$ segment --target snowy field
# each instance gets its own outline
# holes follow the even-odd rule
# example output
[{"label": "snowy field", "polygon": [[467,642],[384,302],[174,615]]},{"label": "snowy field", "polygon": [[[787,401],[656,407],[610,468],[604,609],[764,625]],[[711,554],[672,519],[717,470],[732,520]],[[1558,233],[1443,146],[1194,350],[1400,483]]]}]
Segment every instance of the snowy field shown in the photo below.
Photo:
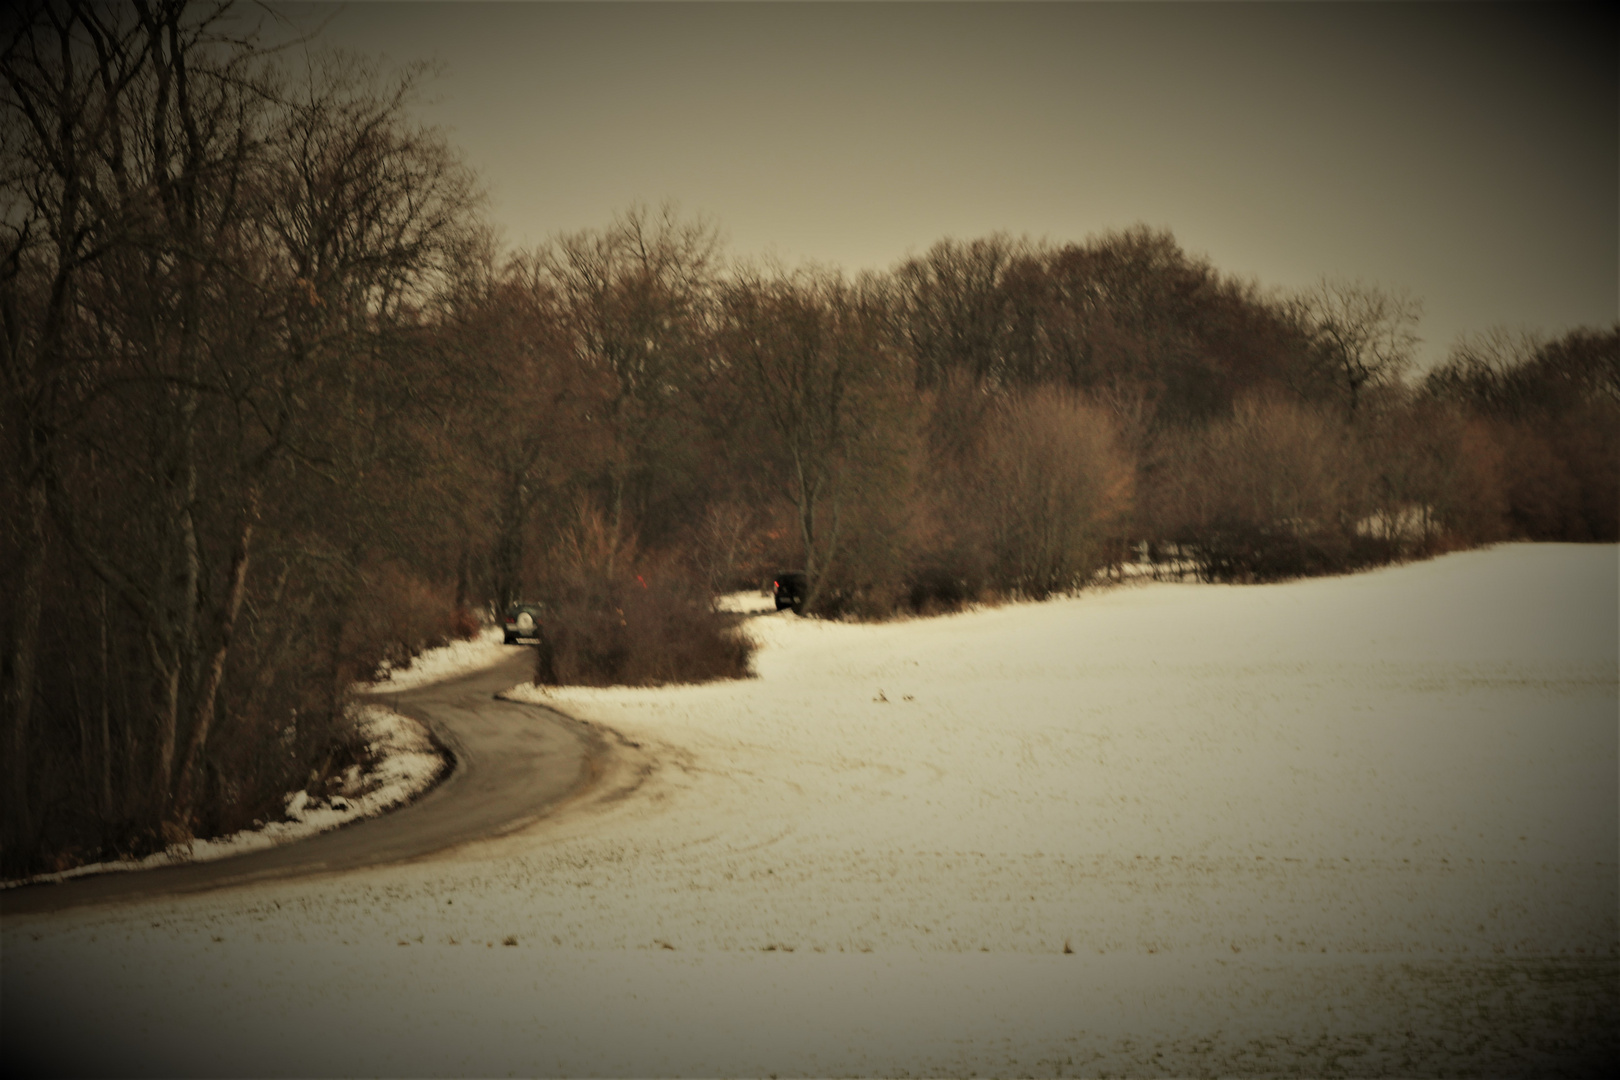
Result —
[{"label": "snowy field", "polygon": [[1620,1003],[1619,560],[1614,546],[1512,545],[1356,576],[1243,588],[1144,582],[1053,602],[881,625],[830,624],[762,611],[746,625],[762,643],[755,680],[676,689],[524,692],[630,740],[619,774],[647,773],[628,795],[614,784],[532,829],[408,866],[119,908],[7,919],[3,929],[5,1038],[59,1047],[76,1069],[130,1074],[647,1075],[1385,1073],[1554,1071],[1614,1054]]}]

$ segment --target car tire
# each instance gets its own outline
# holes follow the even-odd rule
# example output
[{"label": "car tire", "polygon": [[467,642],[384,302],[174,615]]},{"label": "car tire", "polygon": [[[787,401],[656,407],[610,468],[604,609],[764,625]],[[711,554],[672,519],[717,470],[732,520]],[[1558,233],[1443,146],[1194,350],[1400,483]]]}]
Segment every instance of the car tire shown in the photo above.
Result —
[{"label": "car tire", "polygon": [[516,643],[516,635],[510,632],[504,632],[504,638],[505,644],[510,645]]}]

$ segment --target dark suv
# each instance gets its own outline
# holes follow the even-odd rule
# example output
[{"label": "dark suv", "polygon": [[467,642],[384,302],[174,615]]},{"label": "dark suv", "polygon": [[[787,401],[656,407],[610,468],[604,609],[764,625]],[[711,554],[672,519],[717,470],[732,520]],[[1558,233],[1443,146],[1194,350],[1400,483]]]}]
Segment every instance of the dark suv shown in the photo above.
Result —
[{"label": "dark suv", "polygon": [[505,614],[503,629],[505,644],[515,644],[520,638],[538,639],[542,633],[544,605],[538,603],[528,602],[518,602],[509,606]]},{"label": "dark suv", "polygon": [[807,575],[802,572],[792,571],[777,574],[773,582],[776,611],[791,607],[796,613],[801,613],[807,596],[808,588]]}]

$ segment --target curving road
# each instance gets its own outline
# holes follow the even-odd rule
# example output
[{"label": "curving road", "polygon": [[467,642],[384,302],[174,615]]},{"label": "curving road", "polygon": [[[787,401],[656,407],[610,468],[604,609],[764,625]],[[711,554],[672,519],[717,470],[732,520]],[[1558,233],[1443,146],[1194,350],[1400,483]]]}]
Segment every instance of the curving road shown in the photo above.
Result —
[{"label": "curving road", "polygon": [[376,695],[385,704],[424,723],[455,758],[450,774],[417,801],[386,814],[282,846],[210,862],[163,867],[139,872],[116,872],[0,891],[0,916],[201,892],[265,881],[325,874],[420,859],[462,844],[522,829],[590,790],[603,775],[613,748],[612,734],[541,706],[507,701],[494,695],[532,677],[533,653],[527,648],[513,648],[513,656],[486,670],[414,690]]}]

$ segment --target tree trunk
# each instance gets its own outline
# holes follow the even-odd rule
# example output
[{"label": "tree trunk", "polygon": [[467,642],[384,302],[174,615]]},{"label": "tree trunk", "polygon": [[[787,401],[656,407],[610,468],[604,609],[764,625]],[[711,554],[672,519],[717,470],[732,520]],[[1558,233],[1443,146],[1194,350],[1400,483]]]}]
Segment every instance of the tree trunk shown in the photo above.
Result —
[{"label": "tree trunk", "polygon": [[162,694],[156,718],[157,734],[157,751],[156,774],[152,779],[148,795],[154,817],[161,822],[166,815],[169,794],[171,790],[176,744],[181,675],[179,664],[172,655],[165,658],[153,634],[149,632],[148,639],[154,665],[162,677]]},{"label": "tree trunk", "polygon": [[25,495],[26,513],[26,534],[17,600],[17,621],[12,645],[11,678],[6,694],[10,725],[6,741],[9,769],[5,812],[9,824],[7,842],[16,842],[27,836],[31,827],[29,799],[28,738],[33,700],[45,558],[45,532],[46,494],[43,474],[31,479]]},{"label": "tree trunk", "polygon": [[463,611],[467,608],[470,592],[470,556],[468,546],[463,535],[457,562],[455,604],[457,611]]},{"label": "tree trunk", "polygon": [[259,493],[256,487],[250,487],[243,510],[233,552],[226,595],[220,620],[218,642],[204,667],[185,755],[182,760],[169,816],[171,822],[189,833],[195,796],[196,776],[204,752],[215,711],[217,697],[244,594],[254,528],[258,515]]},{"label": "tree trunk", "polygon": [[172,811],[184,692],[198,686],[200,672],[196,626],[201,578],[201,559],[194,512],[197,484],[194,425],[197,408],[197,393],[184,391],[177,419],[180,435],[180,460],[174,465],[180,481],[170,486],[167,515],[177,528],[180,562],[179,572],[169,575],[171,585],[164,637],[165,651],[153,648],[155,662],[164,675],[164,695],[158,713],[158,771],[152,789],[158,820],[165,825],[165,837],[171,842],[189,839],[189,830],[166,827],[179,824]]},{"label": "tree trunk", "polygon": [[99,621],[100,639],[100,715],[99,719],[101,760],[100,765],[100,817],[104,824],[111,820],[113,811],[111,768],[112,756],[109,694],[111,685],[110,666],[110,648],[108,632],[109,609],[106,584],[99,585],[100,615]]},{"label": "tree trunk", "polygon": [[496,599],[501,611],[511,604],[519,600],[522,589],[523,535],[525,503],[521,473],[515,470],[508,475],[502,499],[498,533],[496,537],[494,557]]}]

